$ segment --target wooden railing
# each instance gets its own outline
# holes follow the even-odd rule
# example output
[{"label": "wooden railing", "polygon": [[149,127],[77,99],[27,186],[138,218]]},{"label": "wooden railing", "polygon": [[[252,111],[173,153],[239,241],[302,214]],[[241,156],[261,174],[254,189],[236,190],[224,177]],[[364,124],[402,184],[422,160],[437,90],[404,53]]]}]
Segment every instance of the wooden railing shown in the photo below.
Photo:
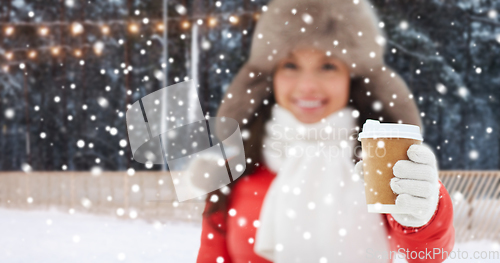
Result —
[{"label": "wooden railing", "polygon": [[[204,206],[204,197],[179,203],[176,198],[171,178],[169,172],[137,172],[131,177],[125,172],[105,172],[95,177],[89,172],[33,172],[29,173],[15,172],[0,172],[0,206],[21,209],[44,209],[52,207],[68,212],[106,214],[128,219],[136,217],[151,221],[158,221],[162,222],[176,220],[200,222]],[[450,194],[454,207],[454,222],[457,243],[471,240],[488,239],[500,241],[500,171],[440,171],[440,178]]]},{"label": "wooden railing", "polygon": [[457,242],[463,242],[473,240],[487,239],[500,241],[500,171],[440,171],[440,178],[450,194],[454,207],[454,223]]},{"label": "wooden railing", "polygon": [[29,173],[17,172],[0,172],[0,206],[21,209],[47,209],[52,207],[65,212],[106,214],[124,218],[140,218],[150,221],[156,220],[162,222],[169,220],[194,221],[201,221],[201,214],[204,207],[204,199],[200,198],[177,203],[170,172],[137,172],[131,177],[125,172],[103,172],[97,176],[93,175],[89,172],[33,172]]}]

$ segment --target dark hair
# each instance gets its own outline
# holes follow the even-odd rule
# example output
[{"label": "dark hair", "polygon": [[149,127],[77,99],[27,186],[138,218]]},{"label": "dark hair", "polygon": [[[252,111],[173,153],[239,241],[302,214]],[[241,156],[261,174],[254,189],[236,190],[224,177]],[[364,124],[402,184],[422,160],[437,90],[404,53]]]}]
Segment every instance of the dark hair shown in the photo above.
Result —
[{"label": "dark hair", "polygon": [[[227,210],[231,192],[234,187],[242,177],[250,175],[254,173],[255,169],[263,163],[262,152],[261,150],[265,133],[264,126],[271,116],[271,110],[276,102],[273,91],[271,91],[267,99],[269,103],[265,104],[261,104],[256,110],[254,118],[246,125],[241,129],[249,131],[250,137],[243,141],[244,149],[246,158],[250,158],[251,162],[247,164],[245,172],[237,180],[227,186],[231,189],[227,195],[220,190],[216,190],[208,194],[205,201],[207,206],[202,214],[206,219],[210,220],[210,216],[215,213],[222,213],[225,222],[227,218]],[[361,108],[353,97],[361,91],[352,90],[356,87],[359,87],[359,82],[364,81],[360,78],[351,78],[348,104],[357,109]],[[363,112],[362,112],[358,121],[358,126],[361,127],[361,125],[365,120]],[[224,232],[224,230],[219,228],[215,223],[209,221],[217,231]],[[218,200],[215,202],[209,201],[213,195],[216,195]],[[355,162],[360,158],[355,158]],[[360,155],[355,154],[355,157]]]}]

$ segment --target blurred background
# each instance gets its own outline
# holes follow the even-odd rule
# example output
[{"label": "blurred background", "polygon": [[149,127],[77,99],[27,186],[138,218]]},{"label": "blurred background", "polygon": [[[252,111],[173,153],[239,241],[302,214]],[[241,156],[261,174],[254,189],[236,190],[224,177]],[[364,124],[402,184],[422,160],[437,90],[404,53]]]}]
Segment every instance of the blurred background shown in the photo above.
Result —
[{"label": "blurred background", "polygon": [[[212,0],[103,0],[0,0],[0,180],[0,231],[7,234],[0,238],[0,262],[28,262],[35,257],[50,262],[50,256],[57,252],[62,260],[129,261],[193,262],[198,249],[203,198],[177,203],[169,173],[160,165],[145,166],[132,160],[126,129],[125,113],[128,106],[138,99],[163,87],[195,78],[199,84],[198,93],[204,114],[214,116],[224,92],[248,56],[254,26],[262,12],[267,12],[267,0],[216,1]],[[388,33],[385,61],[403,77],[415,96],[425,127],[424,141],[433,147],[441,170],[491,172],[491,179],[470,182],[474,185],[492,185],[491,194],[496,205],[500,159],[500,103],[500,2],[492,0],[371,0],[380,17],[379,26]],[[452,195],[457,204],[473,195],[458,188]],[[497,240],[478,247],[500,248]],[[449,175],[461,179],[460,172]],[[102,231],[96,227],[106,225]]]}]

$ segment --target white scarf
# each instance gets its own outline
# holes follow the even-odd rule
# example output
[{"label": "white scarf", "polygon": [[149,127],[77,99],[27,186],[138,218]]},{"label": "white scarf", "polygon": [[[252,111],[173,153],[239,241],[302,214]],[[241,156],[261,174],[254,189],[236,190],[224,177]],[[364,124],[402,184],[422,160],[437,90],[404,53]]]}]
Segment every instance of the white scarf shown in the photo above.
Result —
[{"label": "white scarf", "polygon": [[[351,135],[355,131],[356,119],[352,117],[353,107],[348,107],[333,113],[317,123],[305,124],[296,119],[292,113],[276,104],[273,108],[271,118],[266,124],[265,129],[263,154],[265,165],[277,174],[266,195],[260,214],[260,225],[257,230],[254,252],[269,260],[278,263],[307,262],[387,262],[388,246],[387,234],[381,215],[368,213],[365,198],[363,181],[353,176],[353,164],[352,159],[355,142]],[[377,261],[377,255],[383,255],[384,259]]]}]

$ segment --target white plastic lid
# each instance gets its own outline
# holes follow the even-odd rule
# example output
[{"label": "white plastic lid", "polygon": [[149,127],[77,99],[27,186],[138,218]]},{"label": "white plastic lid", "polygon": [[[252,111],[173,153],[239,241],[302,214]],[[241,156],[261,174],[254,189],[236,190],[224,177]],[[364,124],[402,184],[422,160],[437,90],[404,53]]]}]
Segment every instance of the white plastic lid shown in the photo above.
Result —
[{"label": "white plastic lid", "polygon": [[364,138],[403,138],[419,140],[423,141],[423,138],[421,134],[420,127],[415,125],[406,124],[388,123],[381,123],[377,120],[367,119],[363,126],[362,132],[359,134],[358,139],[359,141]]}]

